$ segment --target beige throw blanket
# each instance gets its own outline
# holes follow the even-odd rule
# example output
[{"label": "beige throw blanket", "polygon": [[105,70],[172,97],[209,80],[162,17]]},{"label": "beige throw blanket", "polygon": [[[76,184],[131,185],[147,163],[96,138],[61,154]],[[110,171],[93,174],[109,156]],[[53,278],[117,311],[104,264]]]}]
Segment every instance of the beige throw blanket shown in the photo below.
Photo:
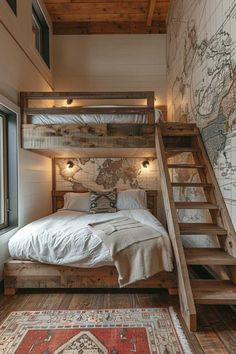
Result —
[{"label": "beige throw blanket", "polygon": [[168,251],[165,246],[162,235],[158,231],[151,227],[143,224],[131,218],[120,217],[104,222],[89,224],[89,226],[94,234],[101,239],[108,249],[116,267],[119,275],[119,283],[121,287],[123,287],[140,280],[148,278],[163,270],[170,271],[172,270],[172,262],[170,261]]}]

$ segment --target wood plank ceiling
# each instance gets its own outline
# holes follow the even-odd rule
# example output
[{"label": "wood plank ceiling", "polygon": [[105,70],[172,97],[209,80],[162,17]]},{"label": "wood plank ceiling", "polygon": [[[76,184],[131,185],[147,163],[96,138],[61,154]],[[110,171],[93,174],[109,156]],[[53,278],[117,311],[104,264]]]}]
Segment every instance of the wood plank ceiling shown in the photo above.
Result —
[{"label": "wood plank ceiling", "polygon": [[122,34],[157,33],[166,33],[166,19],[168,12],[170,0],[83,0],[44,0],[48,11],[53,22],[53,28],[54,34]]}]

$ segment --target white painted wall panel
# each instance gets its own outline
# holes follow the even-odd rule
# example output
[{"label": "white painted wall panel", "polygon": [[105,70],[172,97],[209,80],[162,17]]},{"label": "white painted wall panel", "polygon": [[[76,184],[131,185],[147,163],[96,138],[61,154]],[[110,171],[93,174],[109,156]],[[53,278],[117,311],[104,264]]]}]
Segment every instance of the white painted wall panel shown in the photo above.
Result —
[{"label": "white painted wall panel", "polygon": [[84,35],[54,36],[54,85],[56,90],[63,90],[68,91],[72,90],[85,91],[135,91],[154,90],[158,98],[157,104],[166,104],[166,35]]}]

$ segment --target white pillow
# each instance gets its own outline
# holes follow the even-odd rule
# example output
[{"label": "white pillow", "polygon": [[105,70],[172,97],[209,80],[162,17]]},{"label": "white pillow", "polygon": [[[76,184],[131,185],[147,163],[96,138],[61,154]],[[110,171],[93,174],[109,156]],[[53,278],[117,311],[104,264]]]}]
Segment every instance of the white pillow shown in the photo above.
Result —
[{"label": "white pillow", "polygon": [[139,189],[133,190],[135,189],[130,189],[132,190],[127,190],[118,192],[117,195],[117,210],[137,209],[147,209],[147,200],[146,191]]},{"label": "white pillow", "polygon": [[85,212],[89,212],[90,208],[90,192],[80,193],[69,192],[64,195],[64,205],[63,209],[71,210],[76,211]]}]

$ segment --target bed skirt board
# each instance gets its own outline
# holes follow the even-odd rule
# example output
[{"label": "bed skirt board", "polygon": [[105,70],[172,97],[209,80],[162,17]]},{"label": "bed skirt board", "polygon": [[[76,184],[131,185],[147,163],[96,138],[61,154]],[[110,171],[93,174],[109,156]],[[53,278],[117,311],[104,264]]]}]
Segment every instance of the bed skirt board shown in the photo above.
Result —
[{"label": "bed skirt board", "polygon": [[[15,295],[17,289],[24,289],[35,288],[42,289],[51,288],[64,289],[109,288],[119,288],[118,281],[118,274],[115,267],[111,266],[107,266],[96,268],[78,268],[56,265],[50,265],[37,262],[14,260],[10,260],[4,264],[4,295]],[[177,275],[173,272],[161,272],[150,278],[134,283],[126,288],[167,288],[170,294],[175,294],[177,287]]]}]

